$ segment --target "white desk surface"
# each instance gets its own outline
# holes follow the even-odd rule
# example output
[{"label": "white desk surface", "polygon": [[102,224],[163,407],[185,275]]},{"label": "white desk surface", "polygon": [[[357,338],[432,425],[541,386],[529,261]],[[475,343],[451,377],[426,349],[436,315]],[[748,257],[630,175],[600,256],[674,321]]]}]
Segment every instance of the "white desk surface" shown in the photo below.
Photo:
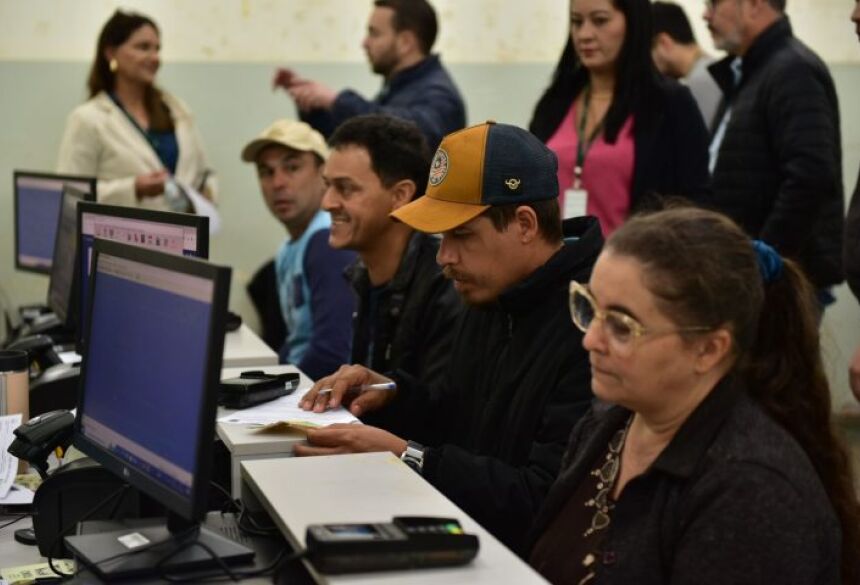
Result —
[{"label": "white desk surface", "polygon": [[255,334],[244,322],[237,330],[226,334],[225,339],[222,365],[224,368],[254,366],[269,366],[278,364],[278,355]]},{"label": "white desk surface", "polygon": [[[278,457],[291,457],[294,444],[305,441],[305,435],[298,431],[290,431],[283,433],[258,433],[259,425],[237,424],[228,424],[217,422],[216,433],[230,453],[231,477],[231,492],[234,497],[241,497],[241,475],[240,464],[244,461],[255,459]],[[292,364],[254,368],[272,374],[298,372],[300,376],[300,385],[295,392],[304,393],[312,386],[312,380]],[[237,377],[249,367],[227,368],[222,370],[221,379]],[[233,411],[219,407],[218,418]]]},{"label": "white desk surface", "polygon": [[246,461],[241,464],[244,481],[259,500],[291,544],[304,547],[306,527],[311,524],[325,523],[386,522],[399,515],[452,517],[458,519],[467,532],[477,534],[481,542],[477,558],[469,565],[453,568],[327,576],[310,571],[320,583],[355,585],[427,585],[461,583],[496,585],[504,584],[521,585],[546,582],[521,560],[434,488],[389,452],[321,457],[269,459]]}]

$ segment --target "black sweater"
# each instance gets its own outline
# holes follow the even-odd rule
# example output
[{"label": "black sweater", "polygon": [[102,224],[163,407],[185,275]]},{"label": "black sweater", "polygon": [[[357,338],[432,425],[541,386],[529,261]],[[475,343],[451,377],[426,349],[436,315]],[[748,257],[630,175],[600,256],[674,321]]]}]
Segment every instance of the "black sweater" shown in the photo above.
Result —
[{"label": "black sweater", "polygon": [[[768,583],[784,585],[840,585],[841,533],[839,522],[813,466],[799,444],[736,385],[727,380],[716,387],[683,424],[676,435],[645,473],[627,483],[612,513],[594,583],[600,585],[660,585],[669,583],[707,585]],[[631,413],[623,408],[599,405],[586,415],[573,433],[560,476],[547,497],[529,539],[532,546],[550,524],[603,452],[614,433],[625,424]]]},{"label": "black sweater", "polygon": [[[634,111],[634,168],[630,213],[656,206],[660,197],[683,197],[698,203],[707,200],[710,193],[708,165],[708,132],[699,110],[689,90],[675,81],[660,77],[647,98],[643,98]],[[536,107],[528,129],[541,140],[546,143],[556,131],[578,95],[583,90],[585,78],[580,76],[565,86],[554,85],[543,96]]]}]

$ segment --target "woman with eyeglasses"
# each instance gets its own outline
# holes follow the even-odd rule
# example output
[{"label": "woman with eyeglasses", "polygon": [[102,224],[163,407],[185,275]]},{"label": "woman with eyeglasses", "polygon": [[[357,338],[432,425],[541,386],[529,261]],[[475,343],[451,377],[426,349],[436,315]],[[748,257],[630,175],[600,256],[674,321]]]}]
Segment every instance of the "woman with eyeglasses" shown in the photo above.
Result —
[{"label": "woman with eyeglasses", "polygon": [[596,216],[605,235],[611,234],[631,213],[651,206],[657,193],[670,193],[700,202],[709,193],[708,150],[709,138],[702,116],[689,90],[658,73],[652,59],[652,14],[649,0],[569,0],[570,34],[550,84],[536,106],[528,129],[557,154],[560,201],[565,218],[584,215]]},{"label": "woman with eyeglasses", "polygon": [[70,113],[60,148],[58,172],[97,177],[97,197],[100,202],[175,211],[193,211],[187,189],[194,189],[211,200],[215,200],[216,188],[214,177],[208,167],[201,140],[187,105],[154,84],[160,64],[160,34],[155,21],[141,14],[116,11],[107,22],[100,33],[88,82],[90,99]]},{"label": "woman with eyeglasses", "polygon": [[592,389],[601,402],[574,428],[562,469],[539,514],[531,538],[530,563],[553,584],[819,584],[858,583],[860,512],[846,453],[831,427],[830,394],[821,362],[814,292],[796,265],[762,243],[752,243],[742,230],[722,215],[697,209],[675,209],[633,218],[609,239],[587,285],[571,282],[570,307],[574,324],[584,332],[592,369]]}]

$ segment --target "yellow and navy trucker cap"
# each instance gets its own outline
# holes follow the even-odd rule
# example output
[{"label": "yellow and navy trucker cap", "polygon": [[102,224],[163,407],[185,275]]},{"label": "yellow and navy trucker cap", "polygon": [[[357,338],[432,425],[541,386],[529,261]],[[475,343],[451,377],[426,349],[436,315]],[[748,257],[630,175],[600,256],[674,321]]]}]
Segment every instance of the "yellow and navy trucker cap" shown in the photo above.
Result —
[{"label": "yellow and navy trucker cap", "polygon": [[453,229],[473,219],[492,206],[523,203],[558,198],[557,161],[556,155],[531,133],[515,126],[489,121],[446,135],[435,154],[431,166],[425,195],[393,212],[392,217],[421,232],[438,233]]}]

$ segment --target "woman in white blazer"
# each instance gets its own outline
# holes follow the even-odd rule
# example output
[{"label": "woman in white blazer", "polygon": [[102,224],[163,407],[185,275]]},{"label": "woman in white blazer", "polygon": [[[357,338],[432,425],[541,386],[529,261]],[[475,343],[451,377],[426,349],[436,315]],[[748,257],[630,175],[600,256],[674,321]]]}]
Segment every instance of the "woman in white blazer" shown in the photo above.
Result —
[{"label": "woman in white blazer", "polygon": [[59,154],[58,172],[98,177],[97,194],[99,202],[177,211],[194,211],[184,190],[191,187],[214,201],[216,186],[213,175],[207,165],[200,138],[188,109],[180,100],[161,90],[154,84],[159,65],[160,40],[157,25],[150,19],[142,15],[117,11],[104,26],[98,40],[95,58],[88,81],[90,99],[75,109],[68,118]]}]

